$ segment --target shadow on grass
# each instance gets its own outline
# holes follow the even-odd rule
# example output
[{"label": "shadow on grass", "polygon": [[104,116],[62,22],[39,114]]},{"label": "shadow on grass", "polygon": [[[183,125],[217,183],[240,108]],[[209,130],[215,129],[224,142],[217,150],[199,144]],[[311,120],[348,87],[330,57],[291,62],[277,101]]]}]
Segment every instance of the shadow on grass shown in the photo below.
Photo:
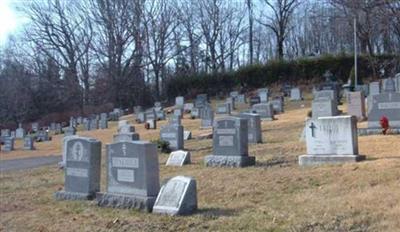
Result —
[{"label": "shadow on grass", "polygon": [[230,216],[234,216],[238,214],[239,210],[240,209],[230,209],[212,208],[202,208],[197,210],[197,214],[199,214],[205,217],[210,218],[217,218],[221,216],[229,217]]},{"label": "shadow on grass", "polygon": [[263,167],[268,168],[277,166],[282,167],[287,167],[292,166],[292,165],[297,163],[296,160],[287,160],[283,158],[274,158],[264,161],[257,161],[256,163],[256,167]]}]

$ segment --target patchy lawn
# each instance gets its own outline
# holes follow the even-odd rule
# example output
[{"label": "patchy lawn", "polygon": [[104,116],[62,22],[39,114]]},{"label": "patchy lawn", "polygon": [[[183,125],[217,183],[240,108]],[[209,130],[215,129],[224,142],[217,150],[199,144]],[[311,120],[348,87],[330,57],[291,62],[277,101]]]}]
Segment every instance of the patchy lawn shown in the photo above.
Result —
[{"label": "patchy lawn", "polygon": [[[277,116],[278,120],[262,122],[264,144],[249,145],[249,154],[256,157],[256,166],[242,169],[220,168],[208,168],[203,165],[203,157],[212,152],[212,140],[195,140],[185,141],[185,148],[192,152],[192,164],[182,167],[165,167],[168,154],[159,154],[160,180],[178,175],[186,175],[195,177],[198,185],[198,212],[191,216],[173,217],[142,213],[132,210],[123,210],[97,207],[94,202],[77,202],[55,201],[52,194],[63,187],[63,172],[54,166],[24,171],[0,173],[0,231],[209,231],[390,231],[397,231],[400,227],[400,136],[369,136],[359,137],[360,154],[367,155],[367,161],[361,163],[303,168],[298,166],[297,157],[305,152],[305,145],[299,139],[307,112],[310,108],[310,101],[306,102],[286,102],[285,113]],[[61,154],[61,136],[54,136],[53,141],[46,143],[36,143],[37,150],[32,152],[19,150],[21,144],[17,144],[17,151],[0,155],[1,159],[42,155]],[[79,132],[79,135],[94,137],[101,140],[105,144],[111,142],[112,134],[116,132],[116,123],[110,123],[110,129],[85,132]],[[182,121],[186,130],[191,130],[194,137],[207,131],[198,129],[201,121],[186,119]],[[145,131],[142,125],[134,125],[143,140],[158,138],[159,130]],[[102,189],[105,189],[105,153],[103,149]],[[132,122],[134,118],[130,115],[124,117]],[[158,122],[158,126],[167,122]]]}]

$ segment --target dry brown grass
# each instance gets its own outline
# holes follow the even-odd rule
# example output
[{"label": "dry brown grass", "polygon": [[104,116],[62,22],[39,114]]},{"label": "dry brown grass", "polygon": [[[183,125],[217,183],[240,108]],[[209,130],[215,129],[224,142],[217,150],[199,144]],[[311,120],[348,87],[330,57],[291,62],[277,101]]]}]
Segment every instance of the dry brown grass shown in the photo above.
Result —
[{"label": "dry brown grass", "polygon": [[[288,102],[285,107],[287,112],[278,116],[276,121],[262,123],[264,144],[250,145],[249,153],[256,156],[257,166],[241,169],[219,168],[206,168],[203,164],[203,157],[211,152],[211,140],[193,140],[185,142],[185,147],[192,152],[193,164],[182,167],[164,167],[167,155],[159,154],[161,179],[179,175],[187,175],[195,177],[198,183],[198,197],[199,211],[194,215],[182,217],[172,217],[141,213],[131,210],[122,210],[97,207],[93,202],[59,202],[54,200],[52,194],[63,187],[63,172],[54,167],[46,167],[25,171],[2,173],[0,179],[0,231],[198,231],[343,231],[400,231],[400,137],[392,135],[359,137],[360,153],[367,155],[368,160],[360,163],[306,168],[302,168],[297,165],[297,156],[305,153],[305,145],[299,139],[305,117],[310,105],[309,102]],[[80,132],[79,134],[100,139],[104,144],[110,142],[115,129],[115,123],[110,125],[110,129],[102,131]],[[56,136],[51,143],[38,144],[38,155],[42,150],[60,154],[60,143]],[[194,136],[204,133],[199,127],[199,120],[184,119],[185,129],[191,130]],[[142,139],[158,139],[158,131],[145,131],[142,124],[135,126]],[[26,153],[16,151],[6,155],[21,157]],[[132,115],[125,118],[133,121]],[[105,172],[102,176],[104,186]]]}]

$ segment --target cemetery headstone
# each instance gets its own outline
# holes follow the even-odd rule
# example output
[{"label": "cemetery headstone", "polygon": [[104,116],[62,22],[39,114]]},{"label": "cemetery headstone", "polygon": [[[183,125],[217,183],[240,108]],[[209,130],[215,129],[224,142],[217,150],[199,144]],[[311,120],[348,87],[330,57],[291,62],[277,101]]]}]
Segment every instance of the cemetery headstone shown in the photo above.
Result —
[{"label": "cemetery headstone", "polygon": [[184,106],[184,111],[187,112],[191,112],[194,107],[194,104],[192,103],[185,103]]},{"label": "cemetery headstone", "polygon": [[120,126],[119,125],[118,132],[119,133],[130,133],[135,132],[135,127],[131,125],[127,124],[125,124]]},{"label": "cemetery headstone", "polygon": [[139,113],[143,112],[143,110],[142,106],[134,106],[133,110],[134,114],[138,115]]},{"label": "cemetery headstone", "polygon": [[258,96],[254,96],[250,98],[250,105],[252,106],[256,104],[260,104],[261,102],[260,97]]},{"label": "cemetery headstone", "polygon": [[79,137],[75,137],[67,141],[66,148],[66,157],[64,170],[65,174],[65,186],[63,191],[59,191],[55,193],[55,198],[58,200],[89,200],[95,197],[96,193],[100,191],[101,156],[101,142],[93,138]]},{"label": "cemetery headstone", "polygon": [[17,127],[16,132],[15,138],[16,137],[18,139],[22,139],[24,138],[26,134],[24,128],[23,129],[21,124],[20,122],[18,129]]},{"label": "cemetery headstone", "polygon": [[357,119],[353,116],[346,115],[346,116],[325,117],[321,117],[317,119],[310,119],[306,121],[306,135],[307,155],[303,155],[299,157],[299,163],[301,166],[327,164],[349,162],[357,162],[365,159],[366,156],[358,155],[358,148]]},{"label": "cemetery headstone", "polygon": [[373,82],[369,83],[369,95],[371,96],[375,95],[380,94],[381,90],[380,92],[380,83],[378,80],[377,82]]},{"label": "cemetery headstone", "polygon": [[230,110],[231,112],[236,109],[235,102],[235,98],[231,97],[228,97],[225,102],[226,103],[228,103],[230,108]]},{"label": "cemetery headstone", "polygon": [[198,108],[201,108],[208,104],[208,98],[207,94],[198,94],[195,101],[194,106]]},{"label": "cemetery headstone", "polygon": [[160,187],[159,178],[159,165],[158,161],[157,148],[156,144],[145,141],[135,141],[131,142],[120,142],[106,145],[107,164],[107,184],[105,193],[98,193],[96,198],[99,206],[103,206],[121,208],[134,208],[151,212]]},{"label": "cemetery headstone", "polygon": [[96,118],[94,118],[90,120],[90,130],[97,130],[98,128],[98,119]]},{"label": "cemetery headstone", "polygon": [[262,143],[262,138],[261,123],[261,119],[259,114],[247,113],[242,113],[238,115],[240,116],[239,117],[246,119],[248,124],[248,143],[252,143],[253,144],[258,143]]},{"label": "cemetery headstone", "polygon": [[293,101],[297,101],[302,100],[302,94],[300,88],[292,88],[290,91],[290,100]]},{"label": "cemetery headstone", "polygon": [[181,176],[177,176],[168,180],[161,188],[154,205],[153,212],[156,213],[172,215],[185,215],[192,214],[197,208],[197,191],[196,182],[194,178],[190,177]]},{"label": "cemetery headstone", "polygon": [[119,142],[133,141],[140,140],[140,137],[138,133],[132,132],[123,132],[125,133],[120,133],[113,135],[113,141],[114,143]]},{"label": "cemetery headstone", "polygon": [[234,99],[236,99],[238,97],[239,93],[238,91],[231,91],[230,93],[230,97]]},{"label": "cemetery headstone", "polygon": [[183,135],[183,126],[179,125],[167,125],[160,128],[160,138],[161,140],[169,142],[169,148],[172,150],[176,150],[183,149],[184,144]]},{"label": "cemetery headstone", "polygon": [[4,146],[2,147],[2,151],[7,152],[13,151],[14,149],[14,138],[10,136],[8,137],[4,137],[3,140]]},{"label": "cemetery headstone", "polygon": [[209,155],[205,157],[205,162],[206,166],[216,166],[239,167],[243,167],[248,166],[255,165],[255,157],[248,156],[248,135],[247,120],[242,118],[234,117],[227,117],[218,119],[214,122],[213,135],[213,154]]},{"label": "cemetery headstone", "polygon": [[42,142],[49,141],[50,139],[48,132],[44,130],[39,130],[36,135],[36,142]]},{"label": "cemetery headstone", "polygon": [[184,108],[175,108],[173,112],[174,115],[178,117],[183,118],[183,112],[184,114],[183,109]]},{"label": "cemetery headstone", "polygon": [[270,101],[270,102],[272,105],[274,112],[274,114],[279,114],[284,112],[284,104],[282,99],[281,98],[277,98]]},{"label": "cemetery headstone", "polygon": [[169,157],[166,163],[166,166],[182,166],[185,164],[190,164],[191,162],[191,156],[190,152],[181,150],[177,150],[170,153]]},{"label": "cemetery headstone", "polygon": [[172,115],[169,119],[169,124],[172,125],[181,125],[181,117],[174,115]]},{"label": "cemetery headstone", "polygon": [[268,102],[269,94],[269,92],[267,88],[260,88],[262,89],[258,89],[257,92],[260,99],[261,104],[262,103],[264,103]]},{"label": "cemetery headstone", "polygon": [[230,103],[220,103],[222,104],[217,104],[216,114],[226,114],[230,115],[231,114],[231,110]]},{"label": "cemetery headstone", "polygon": [[335,116],[339,114],[337,107],[337,103],[334,100],[330,99],[320,99],[312,101],[312,117],[314,118],[331,116]]},{"label": "cemetery headstone", "polygon": [[37,132],[39,129],[39,123],[36,122],[31,124],[31,128],[33,132]]},{"label": "cemetery headstone", "polygon": [[204,106],[200,112],[201,123],[201,127],[202,129],[211,128],[213,124],[214,118],[214,113],[211,107],[212,106],[206,105],[205,108]]},{"label": "cemetery headstone", "polygon": [[191,118],[194,119],[199,118],[200,116],[200,108],[194,107],[193,109],[192,107],[191,114]]},{"label": "cemetery headstone", "polygon": [[274,120],[274,112],[273,107],[271,103],[260,103],[252,106],[252,110],[250,110],[254,113],[259,114],[261,119],[266,120]]},{"label": "cemetery headstone", "polygon": [[358,120],[363,120],[366,118],[365,109],[365,98],[363,92],[348,92],[347,96],[348,102],[348,114],[351,115],[355,116]]},{"label": "cemetery headstone", "polygon": [[64,132],[64,136],[69,136],[76,135],[76,128],[74,127],[70,127],[66,128]]},{"label": "cemetery headstone", "polygon": [[183,96],[179,96],[175,98],[175,106],[179,108],[183,108],[185,103],[184,98]]},{"label": "cemetery headstone", "polygon": [[24,142],[23,149],[26,150],[33,150],[35,149],[34,145],[34,141],[33,137],[29,136],[27,136],[24,138]]},{"label": "cemetery headstone", "polygon": [[392,92],[385,92],[380,94],[372,96],[372,101],[367,104],[371,105],[371,109],[368,109],[368,128],[380,128],[380,124],[379,121],[382,116],[386,116],[389,121],[389,126],[392,128],[400,128],[400,93]]},{"label": "cemetery headstone", "polygon": [[235,98],[237,102],[242,104],[246,103],[246,96],[244,94],[240,94]]}]

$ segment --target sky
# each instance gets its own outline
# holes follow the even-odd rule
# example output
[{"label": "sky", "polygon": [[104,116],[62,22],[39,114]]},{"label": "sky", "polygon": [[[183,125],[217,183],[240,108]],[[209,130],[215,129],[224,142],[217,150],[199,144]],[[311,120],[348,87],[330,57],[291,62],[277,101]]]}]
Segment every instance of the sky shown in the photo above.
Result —
[{"label": "sky", "polygon": [[17,16],[18,15],[13,7],[13,5],[22,3],[25,1],[21,0],[0,0],[0,45],[4,44],[6,41],[8,36],[17,30],[18,28],[22,23],[22,18]]}]

